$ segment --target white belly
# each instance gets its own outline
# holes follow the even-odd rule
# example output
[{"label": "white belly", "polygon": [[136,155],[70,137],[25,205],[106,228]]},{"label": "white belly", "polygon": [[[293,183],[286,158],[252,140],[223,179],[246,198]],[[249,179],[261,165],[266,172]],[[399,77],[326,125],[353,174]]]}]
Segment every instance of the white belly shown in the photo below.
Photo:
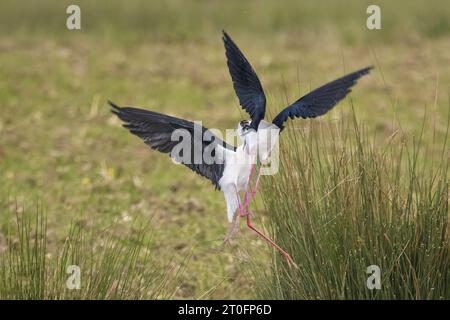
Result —
[{"label": "white belly", "polygon": [[223,190],[231,185],[234,185],[238,191],[244,190],[248,179],[250,174],[251,166],[251,160],[249,156],[245,153],[242,146],[237,148],[236,153],[229,153],[226,159],[225,169],[222,177],[219,181],[222,190]]}]

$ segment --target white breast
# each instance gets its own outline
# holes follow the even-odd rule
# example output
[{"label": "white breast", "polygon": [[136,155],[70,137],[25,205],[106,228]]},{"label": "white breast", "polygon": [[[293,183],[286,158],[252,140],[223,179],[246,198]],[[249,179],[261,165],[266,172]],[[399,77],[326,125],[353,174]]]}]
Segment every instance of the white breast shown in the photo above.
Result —
[{"label": "white breast", "polygon": [[225,167],[222,178],[218,181],[223,191],[225,185],[235,185],[239,191],[244,189],[250,174],[251,166],[252,161],[256,160],[257,155],[262,164],[264,164],[277,144],[279,135],[279,128],[271,123],[262,120],[259,125],[257,133],[254,131],[250,132],[244,136],[245,142],[234,151],[227,150],[225,156]]},{"label": "white breast", "polygon": [[231,184],[236,186],[239,192],[244,189],[251,170],[251,158],[244,150],[244,145],[242,145],[237,148],[235,152],[227,152],[226,156],[225,167],[222,178],[218,181],[222,189]]}]

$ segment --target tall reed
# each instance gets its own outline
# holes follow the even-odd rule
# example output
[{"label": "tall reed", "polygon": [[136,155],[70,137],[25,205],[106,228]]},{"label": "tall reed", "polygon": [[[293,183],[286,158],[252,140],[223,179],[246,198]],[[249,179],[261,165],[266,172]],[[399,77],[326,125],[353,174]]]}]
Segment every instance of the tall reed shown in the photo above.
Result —
[{"label": "tall reed", "polygon": [[[449,175],[448,130],[440,152],[430,152],[431,148],[423,143],[422,135],[425,130],[425,120],[420,137],[410,137],[398,129],[387,140],[379,142],[371,138],[353,115],[353,121],[321,122],[312,121],[305,127],[288,129],[282,133],[280,151],[280,169],[277,174],[263,179],[262,199],[270,220],[268,228],[282,248],[289,252],[299,267],[290,268],[278,253],[274,251],[270,269],[255,266],[254,270],[258,278],[257,292],[260,298],[279,299],[450,299],[450,259],[448,227],[449,213]],[[381,289],[369,289],[366,284],[371,273],[367,273],[367,268],[372,265],[380,266]]]}]

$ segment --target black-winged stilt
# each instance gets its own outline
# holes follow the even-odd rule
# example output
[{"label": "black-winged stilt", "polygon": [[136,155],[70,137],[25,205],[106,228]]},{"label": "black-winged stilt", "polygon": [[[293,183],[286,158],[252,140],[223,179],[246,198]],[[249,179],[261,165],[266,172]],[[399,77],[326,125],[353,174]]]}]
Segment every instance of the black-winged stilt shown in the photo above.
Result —
[{"label": "black-winged stilt", "polygon": [[[249,184],[254,174],[254,165],[257,157],[261,161],[267,160],[280,132],[284,129],[284,123],[290,118],[300,117],[304,119],[324,115],[349,93],[360,77],[368,73],[372,67],[368,67],[349,74],[315,89],[288,106],[275,117],[271,123],[264,121],[266,100],[262,86],[254,70],[241,51],[224,30],[223,36],[228,66],[236,94],[243,109],[250,115],[251,119],[239,122],[237,132],[243,143],[237,147],[231,146],[215,135],[208,129],[196,123],[151,111],[130,107],[121,107],[111,102],[112,112],[125,122],[124,126],[133,134],[143,139],[151,148],[168,154],[177,161],[209,180],[224,193],[230,230],[225,241],[236,231],[240,217],[246,216],[247,226],[267,241],[284,255],[289,264],[293,263],[292,258],[274,242],[251,224],[249,204],[256,193],[261,173],[261,166],[255,184],[249,195],[248,190]],[[180,148],[180,139],[174,138],[179,130],[183,132],[185,138],[184,147]],[[238,208],[240,212],[232,223]],[[242,203],[240,196],[242,190],[244,194]]]}]

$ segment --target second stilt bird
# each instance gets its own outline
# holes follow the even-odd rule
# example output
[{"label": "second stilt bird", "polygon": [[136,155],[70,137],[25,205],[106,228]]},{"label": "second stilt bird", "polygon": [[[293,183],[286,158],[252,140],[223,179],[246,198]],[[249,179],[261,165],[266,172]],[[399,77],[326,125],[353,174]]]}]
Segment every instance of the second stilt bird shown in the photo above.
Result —
[{"label": "second stilt bird", "polygon": [[[267,139],[275,134],[276,138],[281,133],[288,118],[313,118],[325,114],[347,95],[360,77],[369,73],[372,67],[367,67],[341,77],[314,90],[294,102],[279,113],[270,123],[265,121],[266,99],[262,86],[255,71],[241,51],[227,33],[223,31],[223,37],[228,67],[236,94],[243,109],[249,114],[251,119],[240,121],[237,128],[237,132],[243,143],[237,147],[232,146],[223,141],[206,128],[194,122],[147,110],[131,107],[121,107],[111,102],[112,112],[125,122],[124,126],[133,134],[141,138],[153,149],[168,154],[176,160],[212,182],[216,188],[224,193],[230,230],[225,241],[236,231],[240,217],[246,217],[247,226],[267,241],[284,255],[289,263],[293,263],[291,257],[272,240],[252,225],[250,217],[249,204],[256,192],[261,172],[259,170],[254,188],[248,193],[249,183],[253,176],[256,157],[263,161],[268,157],[274,144],[274,139]],[[180,148],[180,137],[188,138],[182,141]],[[243,201],[239,195],[243,191]],[[239,208],[239,215],[235,214]]]}]

